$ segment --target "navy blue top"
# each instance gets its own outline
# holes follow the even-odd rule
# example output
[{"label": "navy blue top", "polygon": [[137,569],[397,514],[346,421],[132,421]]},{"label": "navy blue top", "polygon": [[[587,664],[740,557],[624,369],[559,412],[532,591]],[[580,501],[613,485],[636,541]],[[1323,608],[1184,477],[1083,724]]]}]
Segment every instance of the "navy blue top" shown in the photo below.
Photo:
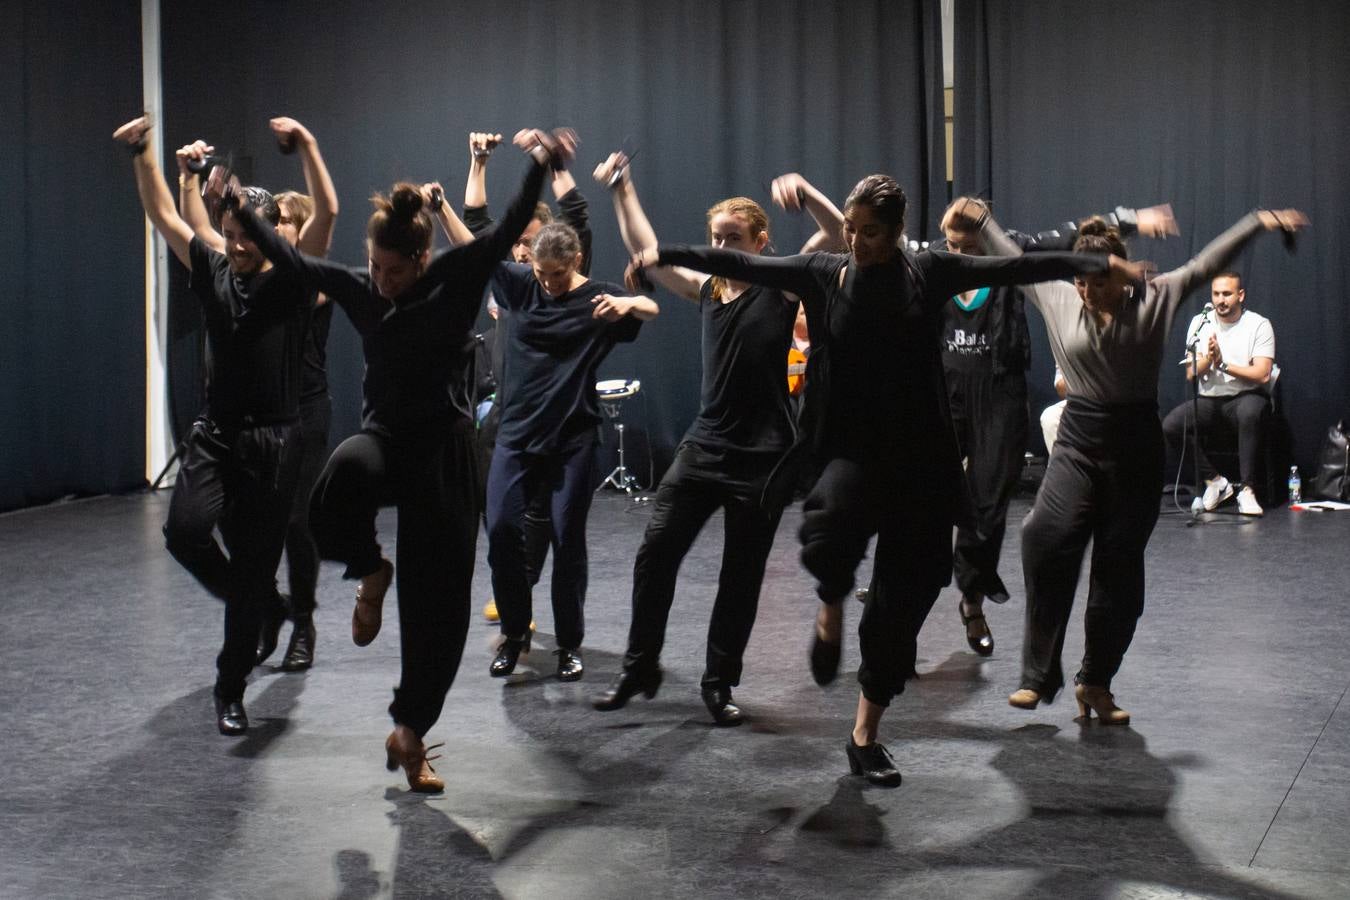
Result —
[{"label": "navy blue top", "polygon": [[552,453],[602,422],[595,388],[597,368],[617,343],[635,340],[643,323],[631,314],[611,323],[594,317],[592,299],[600,294],[630,296],[621,286],[592,280],[555,298],[546,294],[528,265],[501,262],[494,273],[492,286],[497,302],[511,314],[499,320],[498,329],[505,327],[505,362],[497,394],[502,410],[496,444],[509,449],[535,453]]}]

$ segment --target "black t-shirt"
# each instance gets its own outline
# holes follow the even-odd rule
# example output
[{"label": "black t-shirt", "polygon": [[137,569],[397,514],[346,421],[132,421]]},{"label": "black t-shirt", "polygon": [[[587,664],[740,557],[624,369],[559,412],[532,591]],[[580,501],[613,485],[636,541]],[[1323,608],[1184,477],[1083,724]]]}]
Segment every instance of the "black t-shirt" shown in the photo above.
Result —
[{"label": "black t-shirt", "polygon": [[493,278],[492,289],[498,303],[510,313],[498,321],[498,331],[505,329],[505,358],[498,388],[498,401],[503,411],[496,443],[507,448],[534,453],[554,452],[570,440],[602,422],[595,387],[597,369],[616,343],[635,340],[642,321],[629,315],[613,323],[594,318],[592,299],[600,293],[629,296],[620,286],[592,280],[554,299],[544,292],[529,266],[501,262]]},{"label": "black t-shirt", "polygon": [[699,299],[702,327],[702,379],[700,412],[684,437],[708,448],[780,453],[789,448],[796,437],[786,383],[786,362],[798,305],[788,300],[780,290],[752,285],[734,300],[723,302],[712,298],[712,279],[704,282]]},{"label": "black t-shirt", "polygon": [[333,303],[330,301],[314,307],[310,317],[310,323],[304,339],[301,402],[307,402],[325,396],[328,391],[326,372],[326,346],[332,320]]},{"label": "black t-shirt", "polygon": [[249,424],[277,424],[298,418],[301,381],[301,352],[314,295],[296,274],[273,267],[265,272],[240,277],[231,270],[227,258],[194,237],[188,246],[191,264],[190,287],[201,300],[207,336],[207,416],[223,428],[235,428]]},{"label": "black t-shirt", "polygon": [[943,306],[943,333],[942,348],[943,364],[946,369],[970,373],[993,372],[993,346],[990,311],[992,307],[990,287],[980,287],[968,303],[958,294]]}]

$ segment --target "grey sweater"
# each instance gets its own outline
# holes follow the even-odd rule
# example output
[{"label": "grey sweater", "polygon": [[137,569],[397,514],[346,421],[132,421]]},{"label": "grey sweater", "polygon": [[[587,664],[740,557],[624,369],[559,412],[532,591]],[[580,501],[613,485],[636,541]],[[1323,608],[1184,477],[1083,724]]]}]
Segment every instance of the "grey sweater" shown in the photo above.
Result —
[{"label": "grey sweater", "polygon": [[[1104,404],[1156,402],[1159,374],[1165,341],[1178,307],[1190,292],[1224,270],[1231,261],[1262,228],[1256,213],[1243,217],[1183,266],[1128,289],[1133,291],[1105,329],[1099,326],[1084,306],[1074,285],[1061,281],[1027,285],[1020,288],[1045,319],[1053,356],[1066,378],[1069,398],[1078,397]],[[983,251],[995,255],[1021,255],[1022,249],[988,216],[980,234]]]}]

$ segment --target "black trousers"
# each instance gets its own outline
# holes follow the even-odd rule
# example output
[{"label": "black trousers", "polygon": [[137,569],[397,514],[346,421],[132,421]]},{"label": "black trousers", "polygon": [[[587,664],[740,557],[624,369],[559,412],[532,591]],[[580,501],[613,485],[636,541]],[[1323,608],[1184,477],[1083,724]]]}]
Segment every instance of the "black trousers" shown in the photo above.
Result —
[{"label": "black trousers", "polygon": [[555,452],[544,454],[527,453],[498,445],[492,458],[487,491],[488,556],[502,633],[515,638],[527,634],[532,616],[531,575],[527,568],[525,513],[540,495],[548,498],[554,557],[551,588],[557,643],[562,648],[578,650],[584,638],[584,606],[588,577],[586,523],[593,495],[595,434],[588,430]]},{"label": "black trousers", "polygon": [[317,605],[316,591],[319,568],[319,554],[308,524],[311,493],[328,457],[328,444],[332,410],[332,398],[325,394],[301,403],[301,420],[299,433],[300,457],[297,481],[286,535],[285,546],[292,613],[297,617],[311,616]]},{"label": "black trousers", "polygon": [[966,472],[971,502],[971,522],[958,525],[954,555],[954,578],[963,595],[978,595],[1005,602],[1009,594],[997,571],[1006,526],[1007,510],[1024,461],[1028,418],[1026,378],[1022,372],[997,375],[948,369],[946,373],[951,412],[962,456],[967,460]]},{"label": "black trousers", "polygon": [[393,503],[398,511],[395,569],[400,626],[401,674],[389,712],[396,723],[406,725],[421,737],[437,722],[461,659],[468,628],[479,513],[478,475],[471,428],[465,427],[450,434],[398,442],[378,433],[362,432],[347,439],[333,452],[312,493],[311,526],[322,558],[346,563],[345,578],[356,579],[379,571],[382,553],[375,530],[379,507]]},{"label": "black trousers", "polygon": [[872,581],[858,629],[862,662],[857,676],[864,697],[885,708],[914,673],[917,654],[917,636],[942,587],[950,581],[952,566],[951,517],[937,512],[951,506],[942,492],[950,488],[936,474],[940,467],[898,465],[894,460],[868,462],[836,457],[827,461],[805,502],[801,531],[802,563],[818,582],[818,595],[827,603],[840,603],[853,592],[855,572],[874,534],[876,542]]},{"label": "black trousers", "polygon": [[[1198,416],[1201,445],[1207,440],[1220,435],[1236,433],[1241,484],[1256,488],[1269,405],[1267,397],[1259,391],[1246,391],[1231,397],[1198,397]],[[1162,428],[1169,450],[1178,454],[1182,447],[1191,445],[1192,401],[1188,400],[1171,410],[1164,419]],[[1197,454],[1201,476],[1208,480],[1219,473],[1203,450],[1203,446],[1190,448]]]},{"label": "black trousers", "polygon": [[1163,443],[1155,404],[1106,408],[1070,397],[1036,502],[1023,527],[1022,546],[1027,602],[1021,686],[1037,691],[1048,703],[1064,684],[1060,658],[1086,545],[1091,538],[1093,547],[1085,623],[1086,647],[1076,682],[1109,687],[1131,642],[1146,599],[1144,551],[1157,520],[1163,476]]},{"label": "black trousers", "polygon": [[634,565],[631,625],[623,664],[626,672],[656,669],[662,649],[679,567],[701,530],[716,510],[724,510],[724,545],[718,585],[708,632],[705,667],[701,682],[705,690],[739,685],[743,655],[753,629],[765,567],[782,511],[761,508],[760,497],[777,455],[712,450],[684,441],[658,488],[650,519]]},{"label": "black trousers", "polygon": [[[538,584],[553,536],[549,510],[551,498],[546,490],[539,490],[534,497],[530,498],[524,516],[525,562],[528,583],[532,587]],[[485,493],[500,419],[500,407],[494,404],[478,428],[476,438],[477,454],[481,483]],[[486,496],[481,501],[486,511]]]},{"label": "black trousers", "polygon": [[[242,698],[248,673],[253,669],[263,609],[275,598],[274,574],[280,560],[299,459],[297,451],[298,425],[256,426],[224,431],[208,419],[197,419],[187,439],[164,530],[168,550],[211,594],[225,601],[224,641],[217,659],[216,695],[229,702]],[[224,542],[223,549],[212,532],[218,527]]]}]

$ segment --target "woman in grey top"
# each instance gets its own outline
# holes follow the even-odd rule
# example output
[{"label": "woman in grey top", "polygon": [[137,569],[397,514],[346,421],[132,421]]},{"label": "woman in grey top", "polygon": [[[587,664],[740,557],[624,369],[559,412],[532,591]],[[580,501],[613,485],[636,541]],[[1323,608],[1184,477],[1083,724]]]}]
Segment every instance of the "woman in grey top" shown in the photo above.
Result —
[{"label": "woman in grey top", "polygon": [[[1023,288],[1045,319],[1052,352],[1068,384],[1068,402],[1040,491],[1023,528],[1023,564],[1026,582],[1027,616],[1020,688],[1008,698],[1011,705],[1029,709],[1052,699],[1063,684],[1060,657],[1085,547],[1093,539],[1084,658],[1075,679],[1080,716],[1095,711],[1104,724],[1127,724],[1130,715],[1115,705],[1109,686],[1131,641],[1144,601],[1144,550],[1157,519],[1163,474],[1163,445],[1156,400],[1159,368],[1166,338],[1179,304],[1192,290],[1223,270],[1248,242],[1263,230],[1295,231],[1307,222],[1297,210],[1258,211],[1244,217],[1179,269],[1125,287],[1098,274],[1076,275],[1073,282],[1048,282]],[[1074,251],[1127,254],[1118,231],[1101,220],[1082,226]],[[986,213],[978,223],[985,252],[1018,256],[1020,249]]]}]

